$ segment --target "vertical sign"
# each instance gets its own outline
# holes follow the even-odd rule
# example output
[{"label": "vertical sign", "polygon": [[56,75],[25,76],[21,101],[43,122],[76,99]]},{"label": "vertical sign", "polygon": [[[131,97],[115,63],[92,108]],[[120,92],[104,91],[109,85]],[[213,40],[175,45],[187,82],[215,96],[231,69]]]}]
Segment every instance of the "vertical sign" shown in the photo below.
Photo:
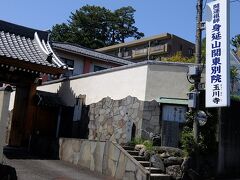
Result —
[{"label": "vertical sign", "polygon": [[208,9],[206,25],[206,107],[220,107],[229,106],[230,104],[229,73],[229,29],[229,0],[218,0],[207,3]]}]

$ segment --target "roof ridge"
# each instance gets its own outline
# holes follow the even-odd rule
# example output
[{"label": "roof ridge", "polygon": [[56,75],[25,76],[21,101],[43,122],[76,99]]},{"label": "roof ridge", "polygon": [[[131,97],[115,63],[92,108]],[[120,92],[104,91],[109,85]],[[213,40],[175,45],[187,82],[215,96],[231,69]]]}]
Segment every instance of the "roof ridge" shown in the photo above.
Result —
[{"label": "roof ridge", "polygon": [[12,23],[1,20],[0,21],[0,31],[8,32],[17,36],[17,35],[26,37],[27,38],[34,39],[34,33],[37,32],[41,40],[42,39],[47,40],[49,32],[47,31],[40,30],[31,28],[24,26]]},{"label": "roof ridge", "polygon": [[96,53],[106,56],[107,56],[123,61],[126,63],[134,63],[123,58],[117,57],[112,55],[97,51],[93,49],[82,46],[78,44],[65,42],[59,42],[53,41],[52,43],[54,47],[54,44],[61,44],[73,46],[80,48],[82,48],[93,52]]}]

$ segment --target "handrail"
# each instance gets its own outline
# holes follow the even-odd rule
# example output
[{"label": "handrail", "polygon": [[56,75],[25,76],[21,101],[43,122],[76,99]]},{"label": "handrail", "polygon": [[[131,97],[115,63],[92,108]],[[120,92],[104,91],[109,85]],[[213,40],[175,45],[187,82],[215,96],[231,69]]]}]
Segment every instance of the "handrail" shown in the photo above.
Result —
[{"label": "handrail", "polygon": [[147,174],[145,175],[149,174],[149,171],[147,170],[134,158],[124,149],[118,144],[116,142],[110,141],[113,145],[123,152],[124,154],[125,155],[132,160],[132,162],[140,168],[144,173],[145,174]]}]

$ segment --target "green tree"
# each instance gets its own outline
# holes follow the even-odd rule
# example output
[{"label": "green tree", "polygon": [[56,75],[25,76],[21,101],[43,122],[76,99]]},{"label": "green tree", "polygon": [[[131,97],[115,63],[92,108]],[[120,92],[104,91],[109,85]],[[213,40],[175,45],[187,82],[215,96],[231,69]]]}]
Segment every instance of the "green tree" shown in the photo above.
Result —
[{"label": "green tree", "polygon": [[231,39],[231,42],[232,46],[236,47],[234,48],[239,48],[240,46],[240,34],[236,35]]},{"label": "green tree", "polygon": [[133,38],[138,39],[144,36],[144,34],[140,32],[138,32],[138,28],[133,25],[134,23],[135,25],[134,15],[135,9],[134,9],[130,6],[126,7],[123,7],[119,9],[118,9],[114,12],[116,19],[116,29],[115,29],[117,33],[116,35],[118,43],[119,42],[124,43],[126,39],[130,37],[135,37]]},{"label": "green tree", "polygon": [[231,88],[231,93],[234,94],[234,88],[239,79],[238,78],[238,70],[236,66],[232,66],[230,69],[230,74]]},{"label": "green tree", "polygon": [[52,37],[58,41],[62,42],[66,41],[67,42],[73,42],[71,34],[71,30],[69,26],[65,23],[61,23],[63,24],[58,24],[53,27],[54,30],[51,33],[51,37]]},{"label": "green tree", "polygon": [[74,13],[72,12],[70,16],[67,24],[64,23],[53,26],[52,31],[51,39],[54,41],[59,41],[61,42],[66,41],[79,44],[93,49],[115,44],[120,42],[124,42],[128,37],[138,38],[144,37],[144,33],[138,32],[138,28],[134,26],[135,21],[134,18],[134,14],[135,10],[131,7],[125,7],[118,9],[113,12],[103,7],[86,5],[75,11]]}]

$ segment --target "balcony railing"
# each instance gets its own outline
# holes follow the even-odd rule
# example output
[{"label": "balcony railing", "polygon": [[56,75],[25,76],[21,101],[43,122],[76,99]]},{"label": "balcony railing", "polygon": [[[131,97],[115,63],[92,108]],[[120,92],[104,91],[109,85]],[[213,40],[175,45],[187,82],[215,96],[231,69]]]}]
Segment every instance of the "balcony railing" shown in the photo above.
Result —
[{"label": "balcony railing", "polygon": [[150,47],[150,54],[162,53],[167,51],[167,44],[163,44],[165,45],[159,45],[152,47]]},{"label": "balcony railing", "polygon": [[132,56],[133,58],[138,57],[146,56],[148,53],[148,48],[143,48],[145,49],[133,50],[132,51]]},{"label": "balcony railing", "polygon": [[137,58],[147,56],[149,52],[149,55],[154,55],[168,52],[168,44],[162,44],[164,45],[159,45],[153,46],[149,48],[145,48],[136,50],[132,50],[132,58]]}]

